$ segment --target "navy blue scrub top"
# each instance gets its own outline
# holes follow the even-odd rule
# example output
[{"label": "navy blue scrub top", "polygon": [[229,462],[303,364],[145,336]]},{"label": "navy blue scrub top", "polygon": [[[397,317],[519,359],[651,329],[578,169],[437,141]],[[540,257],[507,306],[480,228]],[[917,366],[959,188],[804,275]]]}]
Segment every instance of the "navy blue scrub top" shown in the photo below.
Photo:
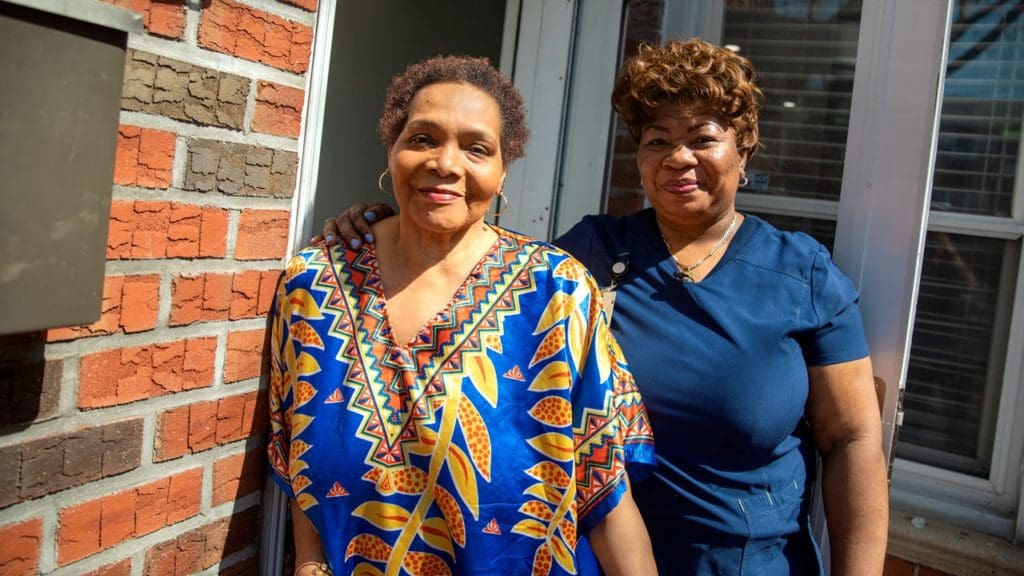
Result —
[{"label": "navy blue scrub top", "polygon": [[675,275],[677,269],[662,240],[651,208],[628,217],[588,216],[555,242],[585,264],[603,287],[610,283],[612,264],[628,251],[628,269],[618,283],[612,326],[645,401],[655,435],[659,464],[655,476],[633,487],[634,496],[647,525],[661,574],[821,574],[819,554],[809,530],[809,486],[814,479],[815,449],[803,413],[808,394],[807,367],[851,361],[869,355],[854,287],[832,262],[827,249],[805,233],[781,232],[757,217],[747,215],[722,259],[700,283],[682,283]]}]

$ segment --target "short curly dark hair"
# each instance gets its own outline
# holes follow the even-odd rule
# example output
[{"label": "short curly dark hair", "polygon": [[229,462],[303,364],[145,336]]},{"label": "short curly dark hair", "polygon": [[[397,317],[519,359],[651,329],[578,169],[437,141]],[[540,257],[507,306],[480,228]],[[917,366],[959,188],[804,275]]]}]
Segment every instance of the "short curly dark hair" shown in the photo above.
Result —
[{"label": "short curly dark hair", "polygon": [[529,137],[524,106],[521,95],[508,79],[492,66],[486,58],[463,56],[437,56],[412,64],[402,73],[394,76],[386,93],[383,111],[379,120],[378,131],[382,143],[389,149],[396,141],[408,119],[409,107],[416,94],[424,87],[432,84],[449,82],[470,84],[489,94],[498,104],[502,119],[500,142],[503,160],[506,165],[524,156],[526,143]]},{"label": "short curly dark hair", "polygon": [[764,107],[764,94],[757,85],[756,71],[749,60],[731,51],[698,39],[684,41],[671,41],[661,45],[642,44],[636,54],[625,62],[615,84],[612,95],[612,107],[622,116],[635,140],[639,141],[644,126],[651,121],[655,108],[668,103],[678,103],[692,107],[696,112],[715,114],[735,129],[737,148],[751,157],[761,146],[758,125],[759,114]]}]

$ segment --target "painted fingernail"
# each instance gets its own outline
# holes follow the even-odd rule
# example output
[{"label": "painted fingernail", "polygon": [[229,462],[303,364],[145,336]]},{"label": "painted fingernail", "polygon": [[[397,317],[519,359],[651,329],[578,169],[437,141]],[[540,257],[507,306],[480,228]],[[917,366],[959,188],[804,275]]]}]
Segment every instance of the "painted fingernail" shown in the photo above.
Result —
[{"label": "painted fingernail", "polygon": [[354,249],[359,247],[360,246],[360,242],[358,239],[354,238],[349,241],[349,245]]},{"label": "painted fingernail", "polygon": [[371,222],[375,221],[377,217],[375,212],[371,211],[366,211],[363,215],[365,220]]},{"label": "painted fingernail", "polygon": [[374,236],[370,233],[366,233],[364,236],[365,241],[368,243],[373,243],[374,239]]},{"label": "painted fingernail", "polygon": [[334,236],[331,234],[329,234],[325,236],[325,240],[328,245],[330,245],[334,243]]}]

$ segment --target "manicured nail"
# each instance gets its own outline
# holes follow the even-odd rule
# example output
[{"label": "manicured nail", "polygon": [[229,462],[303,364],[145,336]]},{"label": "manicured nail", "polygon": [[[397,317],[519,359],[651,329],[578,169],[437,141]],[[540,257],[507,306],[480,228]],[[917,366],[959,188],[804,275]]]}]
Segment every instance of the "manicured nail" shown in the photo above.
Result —
[{"label": "manicured nail", "polygon": [[326,234],[325,240],[328,245],[332,245],[334,242],[334,237],[332,234],[328,234],[327,236]]},{"label": "manicured nail", "polygon": [[374,241],[374,236],[370,233],[366,233],[364,236],[365,241],[368,243],[373,243]]},{"label": "manicured nail", "polygon": [[377,217],[375,212],[371,211],[366,211],[363,215],[365,220],[369,222],[371,222],[375,221]]},{"label": "manicured nail", "polygon": [[349,243],[352,249],[356,249],[360,246],[360,242],[358,239],[354,238],[349,241]]}]

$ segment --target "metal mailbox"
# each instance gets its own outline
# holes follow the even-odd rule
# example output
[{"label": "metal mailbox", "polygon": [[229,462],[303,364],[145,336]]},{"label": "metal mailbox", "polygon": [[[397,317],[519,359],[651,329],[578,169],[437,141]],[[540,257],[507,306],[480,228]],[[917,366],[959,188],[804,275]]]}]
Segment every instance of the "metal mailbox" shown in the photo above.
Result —
[{"label": "metal mailbox", "polygon": [[133,12],[91,0],[0,0],[0,223],[0,334],[23,333],[52,327],[93,323],[100,315],[117,130],[128,33],[141,31],[141,17]]}]

